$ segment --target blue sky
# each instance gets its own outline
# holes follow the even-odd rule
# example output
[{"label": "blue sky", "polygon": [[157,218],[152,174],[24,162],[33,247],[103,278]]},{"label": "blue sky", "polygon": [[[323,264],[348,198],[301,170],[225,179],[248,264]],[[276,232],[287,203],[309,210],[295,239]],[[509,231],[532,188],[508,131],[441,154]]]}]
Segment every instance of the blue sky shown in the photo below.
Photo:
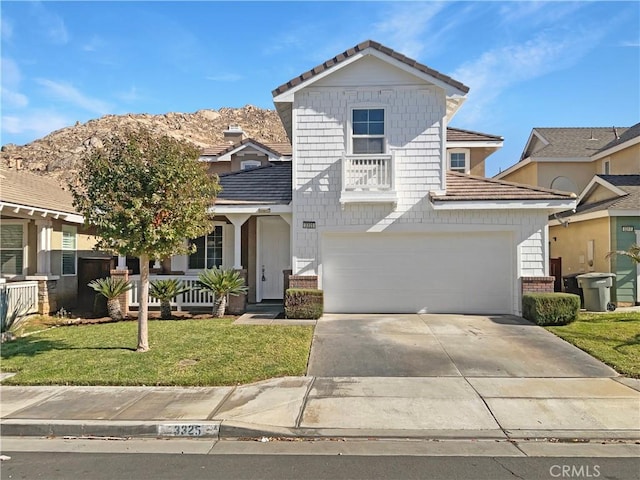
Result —
[{"label": "blue sky", "polygon": [[374,39],[470,86],[470,95],[450,125],[503,136],[505,147],[488,158],[487,175],[492,175],[516,162],[533,127],[568,126],[629,126],[640,121],[640,2],[623,2],[181,2],[1,2],[2,111],[2,143],[25,144],[57,129],[107,114],[184,112],[250,105],[273,109],[271,90],[282,83],[366,39]]}]

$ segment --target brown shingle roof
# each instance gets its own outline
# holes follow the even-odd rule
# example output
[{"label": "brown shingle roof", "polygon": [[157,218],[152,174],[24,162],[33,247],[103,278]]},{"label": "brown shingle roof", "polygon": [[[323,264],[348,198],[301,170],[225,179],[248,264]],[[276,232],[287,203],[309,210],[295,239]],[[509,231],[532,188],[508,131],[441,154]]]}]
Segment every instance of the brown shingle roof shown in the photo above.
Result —
[{"label": "brown shingle roof", "polygon": [[481,177],[467,175],[455,172],[447,172],[447,189],[445,195],[432,195],[431,199],[436,202],[447,201],[487,201],[510,200],[518,201],[529,200],[569,200],[576,197],[574,193],[563,192],[539,187],[535,187]]},{"label": "brown shingle roof", "polygon": [[[574,158],[589,157],[597,153],[617,139],[613,127],[580,127],[578,128],[535,128],[534,130],[546,140],[548,144],[541,143],[538,147],[530,151],[524,152],[523,158],[529,157],[540,158]],[[626,132],[627,128],[617,128],[617,133],[621,136]]]},{"label": "brown shingle roof", "polygon": [[466,93],[469,91],[469,87],[456,80],[412,59],[381,44],[371,40],[367,40],[355,46],[294,78],[278,87],[272,91],[272,96],[277,96],[321,73],[332,68],[358,53],[370,48],[374,49],[389,56],[390,57],[431,76]]},{"label": "brown shingle roof", "polygon": [[0,166],[0,201],[12,203],[26,206],[68,213],[77,213],[73,205],[73,199],[70,192],[63,190],[62,186],[56,181],[50,178],[37,175],[26,171]]},{"label": "brown shingle roof", "polygon": [[291,145],[285,142],[271,143],[261,142],[251,138],[247,138],[234,144],[229,144],[227,143],[205,148],[202,150],[201,155],[206,156],[220,156],[248,143],[252,143],[272,152],[278,156],[291,156]]},{"label": "brown shingle roof", "polygon": [[447,142],[474,141],[503,141],[503,137],[484,133],[467,130],[451,127],[447,127]]}]

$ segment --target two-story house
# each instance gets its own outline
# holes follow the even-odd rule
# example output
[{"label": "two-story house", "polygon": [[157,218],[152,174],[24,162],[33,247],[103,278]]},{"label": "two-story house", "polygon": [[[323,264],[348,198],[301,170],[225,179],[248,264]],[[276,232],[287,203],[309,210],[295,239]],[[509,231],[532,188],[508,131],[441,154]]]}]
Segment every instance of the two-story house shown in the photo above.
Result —
[{"label": "two-story house", "polygon": [[561,290],[560,276],[597,271],[616,273],[616,281],[612,290],[612,300],[619,304],[640,303],[640,267],[627,257],[606,255],[611,251],[627,250],[634,244],[640,243],[640,123],[627,128],[534,128],[519,162],[493,178],[544,187],[548,186],[579,193],[577,210],[550,216],[549,221],[550,253],[552,273],[557,277],[556,290]]},{"label": "two-story house", "polygon": [[[522,291],[549,288],[547,216],[576,207],[575,195],[539,188],[531,188],[469,175],[483,170],[470,148],[484,149],[484,157],[501,145],[502,138],[446,129],[450,120],[466,99],[467,86],[373,41],[365,41],[273,90],[274,102],[291,142],[291,161],[279,161],[221,175],[222,190],[213,210],[217,222],[215,230],[200,242],[198,254],[172,258],[171,270],[188,272],[217,264],[247,271],[251,302],[282,297],[283,283],[324,289],[326,312],[401,312],[520,313]],[[247,140],[252,150],[266,147]],[[457,144],[447,140],[450,135],[458,135]],[[292,271],[284,278],[283,269]]]}]

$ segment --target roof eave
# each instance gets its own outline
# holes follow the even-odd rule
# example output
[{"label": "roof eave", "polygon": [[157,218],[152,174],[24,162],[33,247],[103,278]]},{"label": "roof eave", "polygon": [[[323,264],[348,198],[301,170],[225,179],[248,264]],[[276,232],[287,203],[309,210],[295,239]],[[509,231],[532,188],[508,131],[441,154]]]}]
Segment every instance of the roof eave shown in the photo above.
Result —
[{"label": "roof eave", "polygon": [[576,199],[546,199],[524,200],[509,199],[491,200],[457,200],[432,197],[430,199],[432,207],[436,210],[496,210],[519,209],[533,210],[537,209],[552,212],[559,212],[574,209],[577,203]]},{"label": "roof eave", "polygon": [[[37,215],[43,218],[50,218],[63,220],[71,223],[84,224],[84,217],[77,213],[73,213],[39,207],[8,202],[4,201],[0,201],[0,212],[7,214],[12,214],[10,213],[26,215],[32,217]],[[12,211],[8,212],[5,212],[5,208]]]}]

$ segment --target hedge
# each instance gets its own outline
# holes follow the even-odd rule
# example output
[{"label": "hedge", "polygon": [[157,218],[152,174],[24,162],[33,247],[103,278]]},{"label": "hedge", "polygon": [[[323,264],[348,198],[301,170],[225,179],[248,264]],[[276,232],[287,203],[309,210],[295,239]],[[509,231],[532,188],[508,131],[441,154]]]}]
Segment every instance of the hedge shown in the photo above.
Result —
[{"label": "hedge", "polygon": [[323,294],[322,290],[314,289],[296,289],[292,288],[286,290],[285,299],[285,317],[291,319],[317,319],[321,317],[323,313]]},{"label": "hedge", "polygon": [[539,325],[564,325],[572,322],[577,319],[580,308],[580,298],[578,295],[563,293],[531,293],[523,295],[522,304],[524,318]]}]

